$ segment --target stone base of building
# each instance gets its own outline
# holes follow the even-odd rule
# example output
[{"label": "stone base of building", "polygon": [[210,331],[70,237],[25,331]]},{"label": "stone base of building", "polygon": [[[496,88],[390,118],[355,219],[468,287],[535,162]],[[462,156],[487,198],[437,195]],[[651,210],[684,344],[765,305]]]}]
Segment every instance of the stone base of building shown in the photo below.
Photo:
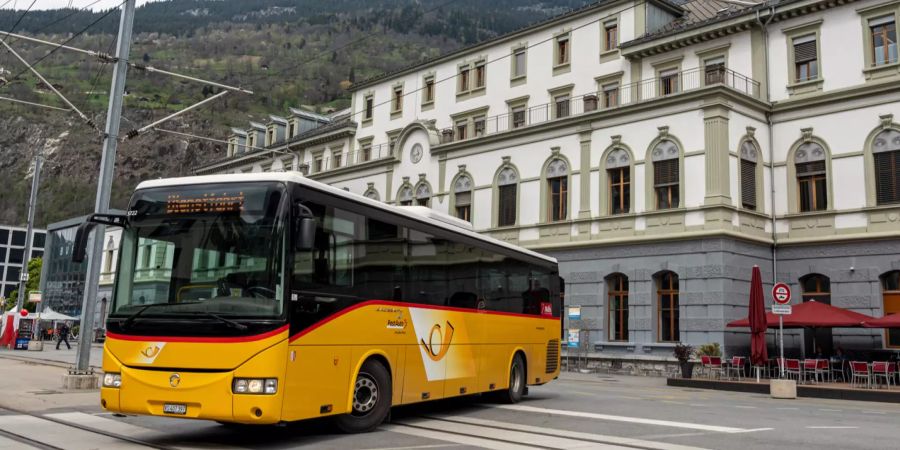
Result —
[{"label": "stone base of building", "polygon": [[562,354],[562,370],[588,372],[593,373],[664,377],[680,372],[678,360],[646,356],[624,357],[620,355],[608,355],[593,353],[586,355]]}]

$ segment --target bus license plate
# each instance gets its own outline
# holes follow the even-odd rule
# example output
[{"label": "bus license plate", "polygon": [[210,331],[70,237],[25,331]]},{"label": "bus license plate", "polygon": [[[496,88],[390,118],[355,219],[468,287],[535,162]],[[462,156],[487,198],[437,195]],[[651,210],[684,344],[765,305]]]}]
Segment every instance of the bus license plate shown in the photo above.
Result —
[{"label": "bus license plate", "polygon": [[185,404],[164,404],[163,412],[167,414],[171,414],[184,415],[186,414],[186,409],[187,409]]}]

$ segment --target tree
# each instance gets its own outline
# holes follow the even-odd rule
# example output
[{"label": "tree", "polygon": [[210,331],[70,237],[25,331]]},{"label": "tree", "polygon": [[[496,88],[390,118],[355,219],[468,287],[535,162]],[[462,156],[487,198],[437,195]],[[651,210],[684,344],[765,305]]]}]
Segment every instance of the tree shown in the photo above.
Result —
[{"label": "tree", "polygon": [[[42,266],[42,258],[39,257],[29,260],[27,266],[29,278],[26,284],[26,298],[25,309],[31,311],[35,310],[36,304],[29,302],[27,302],[28,294],[39,291]],[[18,289],[12,291],[4,306],[7,311],[16,305],[18,298]]]}]

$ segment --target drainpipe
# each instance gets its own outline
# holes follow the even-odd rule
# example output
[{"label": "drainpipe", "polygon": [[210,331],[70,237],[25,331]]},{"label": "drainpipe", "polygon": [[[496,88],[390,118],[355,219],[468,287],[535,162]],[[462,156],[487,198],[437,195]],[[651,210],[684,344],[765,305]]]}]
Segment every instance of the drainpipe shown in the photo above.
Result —
[{"label": "drainpipe", "polygon": [[[772,247],[771,245],[772,259],[773,283],[777,282],[777,238],[776,227],[774,169],[774,145],[772,111],[767,111],[766,116],[769,152],[770,184],[770,196]],[[774,18],[775,8],[774,4],[770,4],[768,14],[763,20],[761,17],[759,8],[756,12],[756,20],[762,31],[764,42],[764,66],[766,86],[766,101],[770,103],[770,87],[768,43],[769,39],[768,30],[768,26]]]}]

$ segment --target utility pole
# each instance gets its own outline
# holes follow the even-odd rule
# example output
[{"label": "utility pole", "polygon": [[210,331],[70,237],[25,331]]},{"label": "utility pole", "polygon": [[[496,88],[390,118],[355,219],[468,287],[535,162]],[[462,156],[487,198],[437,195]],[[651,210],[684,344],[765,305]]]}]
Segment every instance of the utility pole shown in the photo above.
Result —
[{"label": "utility pole", "polygon": [[[108,214],[112,186],[124,92],[129,57],[135,6],[135,0],[126,0],[122,9],[117,41],[116,62],[113,71],[101,162],[94,213]],[[91,250],[87,265],[85,286],[80,328],[77,363],[74,371],[70,369],[70,374],[90,374],[90,357],[94,326],[94,318],[105,227],[100,225],[95,227],[89,242]]]},{"label": "utility pole", "polygon": [[39,186],[41,169],[43,158],[39,153],[34,160],[34,170],[30,197],[28,206],[26,239],[22,267],[20,274],[20,280],[18,292],[17,305],[18,311],[21,311],[24,306],[26,292],[26,286],[28,279],[28,264],[32,250],[33,230],[33,225],[36,206],[36,202]]}]

